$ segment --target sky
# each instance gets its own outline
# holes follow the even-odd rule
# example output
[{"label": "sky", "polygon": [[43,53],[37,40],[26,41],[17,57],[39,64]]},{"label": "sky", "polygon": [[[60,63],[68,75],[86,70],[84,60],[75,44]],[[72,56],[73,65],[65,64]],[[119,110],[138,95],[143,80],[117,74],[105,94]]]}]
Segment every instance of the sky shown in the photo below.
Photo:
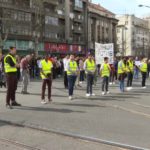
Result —
[{"label": "sky", "polygon": [[104,7],[116,14],[118,15],[127,14],[134,14],[139,17],[144,17],[149,15],[150,17],[150,8],[142,7],[138,7],[139,4],[141,4],[145,5],[150,6],[150,0],[93,0],[91,1],[97,4],[99,4]]}]

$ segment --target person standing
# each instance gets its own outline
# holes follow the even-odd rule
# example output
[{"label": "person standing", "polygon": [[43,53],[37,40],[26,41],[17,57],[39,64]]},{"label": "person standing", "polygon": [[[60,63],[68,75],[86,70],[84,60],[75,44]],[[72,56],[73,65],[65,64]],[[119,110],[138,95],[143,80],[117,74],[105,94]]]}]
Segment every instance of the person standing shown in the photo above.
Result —
[{"label": "person standing", "polygon": [[127,90],[131,90],[132,88],[133,75],[134,71],[134,64],[132,56],[131,58],[130,56],[127,62],[126,69],[127,67]]},{"label": "person standing", "polygon": [[146,80],[148,67],[147,63],[147,59],[145,58],[144,57],[143,61],[142,61],[139,69],[140,69],[142,76],[142,88],[145,89],[146,87]]},{"label": "person standing", "polygon": [[102,95],[109,94],[110,93],[108,88],[109,84],[109,80],[111,69],[109,64],[108,61],[109,60],[108,57],[105,57],[104,60],[104,62],[101,66],[100,70],[100,74],[103,80],[102,83]]},{"label": "person standing", "polygon": [[69,99],[72,100],[73,98],[73,93],[76,80],[78,72],[78,66],[76,61],[75,60],[74,55],[70,55],[70,59],[68,63],[67,64],[67,73],[68,81],[68,85]]},{"label": "person standing", "polygon": [[120,84],[119,82],[120,86],[120,91],[123,92],[125,91],[124,86],[124,82],[126,75],[126,70],[125,61],[126,59],[125,58],[121,58],[121,59],[118,63],[118,77]]},{"label": "person standing", "polygon": [[31,61],[31,57],[32,56],[28,55],[22,59],[20,63],[20,69],[22,80],[22,89],[21,93],[24,94],[29,94],[27,91],[27,89],[29,81],[29,62]]},{"label": "person standing", "polygon": [[43,81],[42,86],[41,102],[42,104],[46,104],[47,102],[45,100],[45,96],[46,84],[48,87],[48,102],[52,102],[51,95],[52,78],[52,71],[53,65],[51,61],[47,59],[49,59],[49,58],[47,54],[43,60],[41,60],[40,65],[40,74]]},{"label": "person standing", "polygon": [[80,77],[80,84],[82,84],[84,80],[84,70],[83,66],[84,68],[84,63],[83,58],[80,58],[79,63]]},{"label": "person standing", "polygon": [[92,87],[93,87],[94,76],[96,69],[96,65],[93,59],[92,60],[92,55],[90,54],[88,54],[88,58],[85,60],[84,65],[84,69],[86,74],[87,82],[87,86],[86,95],[87,97],[94,96],[96,95],[93,93],[93,91]]},{"label": "person standing", "polygon": [[67,72],[67,66],[69,59],[69,55],[68,55],[63,59],[64,73],[64,86],[67,90],[68,87],[68,83]]},{"label": "person standing", "polygon": [[18,64],[15,56],[16,54],[16,48],[14,47],[10,47],[9,54],[6,55],[4,59],[4,67],[6,75],[7,87],[6,102],[6,108],[12,109],[12,106],[22,106],[16,102],[16,96],[15,96],[17,88],[17,67],[18,69],[20,65]]}]

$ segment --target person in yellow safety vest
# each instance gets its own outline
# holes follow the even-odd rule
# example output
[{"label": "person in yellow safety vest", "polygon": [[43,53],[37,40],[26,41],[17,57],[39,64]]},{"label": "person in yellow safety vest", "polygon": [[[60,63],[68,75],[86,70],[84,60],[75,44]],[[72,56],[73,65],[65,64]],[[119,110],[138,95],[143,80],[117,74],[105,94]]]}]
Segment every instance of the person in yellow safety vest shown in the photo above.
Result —
[{"label": "person in yellow safety vest", "polygon": [[107,57],[105,57],[104,60],[104,62],[101,66],[100,70],[100,74],[103,80],[102,83],[102,95],[109,94],[110,93],[108,89],[109,83],[109,79],[111,70],[110,66],[108,62],[109,58]]},{"label": "person in yellow safety vest", "polygon": [[146,80],[148,68],[147,60],[145,57],[142,61],[139,69],[140,69],[142,76],[142,88],[145,89],[146,87]]},{"label": "person in yellow safety vest", "polygon": [[70,55],[70,59],[67,64],[67,71],[68,85],[69,99],[72,100],[73,98],[73,93],[76,80],[78,72],[78,66],[76,60],[75,62],[75,58],[74,55]]},{"label": "person in yellow safety vest", "polygon": [[[21,104],[18,104],[16,101],[16,96],[15,96],[17,88],[17,68],[18,68],[21,66],[17,63],[16,58],[16,48],[14,47],[10,47],[10,49],[9,54],[6,55],[4,59],[4,68],[6,76],[7,88],[6,103],[6,107],[10,109],[14,108],[11,106],[21,106]],[[11,100],[11,104],[10,102]]]},{"label": "person in yellow safety vest", "polygon": [[96,96],[95,95],[93,92],[93,88],[92,90],[93,85],[94,77],[96,69],[96,65],[93,59],[91,54],[89,52],[88,57],[85,61],[84,63],[84,67],[83,67],[85,71],[87,80],[86,96],[88,97],[92,96]]},{"label": "person in yellow safety vest", "polygon": [[46,86],[47,84],[48,90],[48,102],[52,102],[51,95],[52,78],[52,71],[53,65],[51,61],[47,59],[50,57],[48,56],[47,54],[43,60],[42,59],[39,66],[40,68],[40,74],[43,81],[42,86],[41,102],[42,104],[46,104],[47,103],[45,99],[45,94]]},{"label": "person in yellow safety vest", "polygon": [[123,92],[125,91],[124,86],[124,80],[126,76],[126,71],[127,73],[126,68],[126,66],[125,61],[126,63],[126,58],[124,57],[122,57],[118,63],[118,77],[120,85],[119,88],[120,86],[120,91]]},{"label": "person in yellow safety vest", "polygon": [[127,71],[126,69],[127,73],[127,90],[131,90],[132,88],[133,75],[134,71],[134,64],[133,59],[134,58],[130,57],[129,58],[127,61],[126,65]]}]

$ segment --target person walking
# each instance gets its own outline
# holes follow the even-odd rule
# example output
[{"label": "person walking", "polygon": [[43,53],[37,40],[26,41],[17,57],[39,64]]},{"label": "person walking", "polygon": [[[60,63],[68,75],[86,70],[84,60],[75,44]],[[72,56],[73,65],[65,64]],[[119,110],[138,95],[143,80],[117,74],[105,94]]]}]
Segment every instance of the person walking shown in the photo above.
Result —
[{"label": "person walking", "polygon": [[127,90],[131,90],[132,89],[132,85],[134,70],[134,65],[133,58],[131,57],[129,57],[129,60],[128,58],[126,66],[127,70]]},{"label": "person walking", "polygon": [[29,55],[25,56],[27,57],[22,58],[21,62],[20,63],[20,69],[22,80],[22,89],[21,93],[24,94],[29,94],[27,90],[28,85],[29,81],[29,64],[31,60],[31,56]]},{"label": "person walking", "polygon": [[11,106],[21,106],[21,104],[17,103],[16,100],[16,96],[15,96],[17,88],[17,67],[18,69],[20,65],[17,63],[15,55],[16,55],[16,48],[14,47],[10,47],[9,54],[6,55],[4,59],[4,67],[6,75],[7,87],[6,102],[6,108],[12,109],[13,107]]},{"label": "person walking", "polygon": [[110,66],[108,62],[109,58],[107,57],[105,57],[104,60],[104,62],[101,66],[100,70],[100,74],[103,80],[102,83],[102,95],[109,94],[110,93],[108,88],[109,84],[109,79],[111,70]]},{"label": "person walking", "polygon": [[43,60],[41,60],[40,64],[39,68],[40,66],[40,74],[43,81],[42,84],[42,89],[41,100],[41,104],[46,104],[47,102],[46,103],[45,98],[46,84],[48,87],[48,102],[52,102],[51,95],[52,78],[52,71],[53,65],[51,61],[47,59],[49,59],[48,55],[47,54]]},{"label": "person walking", "polygon": [[126,75],[126,69],[125,62],[126,58],[124,57],[125,58],[121,58],[121,59],[118,63],[118,76],[120,87],[120,91],[123,92],[125,91],[124,86],[124,82]]},{"label": "person walking", "polygon": [[68,55],[63,59],[64,73],[64,86],[67,90],[68,87],[68,83],[67,72],[67,66],[69,59],[69,55]]},{"label": "person walking", "polygon": [[75,58],[74,55],[70,55],[70,59],[68,63],[67,64],[67,73],[68,81],[68,85],[69,99],[72,100],[73,98],[73,93],[76,80],[78,72],[78,66],[76,60],[75,62]]},{"label": "person walking", "polygon": [[88,58],[85,60],[84,64],[84,68],[86,75],[87,82],[86,95],[87,97],[94,96],[96,95],[93,93],[93,87],[92,89],[93,86],[94,76],[96,69],[96,65],[93,59],[92,60],[92,55],[90,54],[88,54]]},{"label": "person walking", "polygon": [[145,89],[146,87],[146,80],[148,67],[147,63],[147,59],[145,57],[142,61],[139,69],[140,69],[142,76],[142,88]]}]

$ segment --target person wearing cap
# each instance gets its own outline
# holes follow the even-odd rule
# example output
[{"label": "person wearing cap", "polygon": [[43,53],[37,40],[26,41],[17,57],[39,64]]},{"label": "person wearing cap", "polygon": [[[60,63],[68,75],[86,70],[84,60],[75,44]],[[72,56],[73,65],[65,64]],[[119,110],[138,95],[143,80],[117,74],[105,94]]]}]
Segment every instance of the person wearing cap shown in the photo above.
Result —
[{"label": "person wearing cap", "polygon": [[123,92],[125,91],[124,86],[124,82],[126,75],[126,64],[125,66],[126,58],[124,57],[122,57],[120,61],[118,63],[118,76],[120,87],[120,91]]},{"label": "person wearing cap", "polygon": [[20,69],[22,80],[22,89],[21,93],[24,94],[29,94],[27,90],[28,85],[29,81],[29,62],[30,62],[32,57],[30,56],[32,55],[28,55],[26,56],[21,60],[20,65]]},{"label": "person wearing cap", "polygon": [[145,89],[146,87],[146,80],[148,67],[147,63],[147,59],[145,58],[144,58],[141,63],[140,67],[139,68],[141,72],[142,76],[142,88]]},{"label": "person wearing cap", "polygon": [[87,82],[87,86],[86,95],[87,97],[94,96],[96,95],[93,93],[93,89],[92,86],[93,88],[94,75],[96,70],[96,66],[94,60],[93,61],[92,56],[89,52],[88,57],[85,61],[84,64],[84,69],[86,74]]},{"label": "person wearing cap", "polygon": [[39,66],[40,70],[40,74],[43,81],[42,84],[42,89],[41,100],[41,104],[45,104],[47,103],[45,99],[45,98],[46,84],[48,88],[48,102],[51,102],[52,101],[51,97],[51,93],[52,79],[52,71],[53,65],[51,61],[47,59],[49,59],[49,57],[47,54],[43,60],[42,59]]},{"label": "person wearing cap", "polygon": [[100,74],[103,80],[102,83],[102,95],[109,94],[110,93],[108,89],[109,84],[109,80],[111,69],[109,64],[108,61],[109,60],[108,57],[105,57],[104,60],[104,62],[101,66],[100,70]]},{"label": "person wearing cap", "polygon": [[70,55],[70,58],[67,64],[67,71],[68,85],[69,99],[72,100],[73,98],[73,93],[76,80],[78,72],[78,66],[76,60],[75,62],[75,58],[74,55]]},{"label": "person wearing cap", "polygon": [[4,59],[4,67],[6,75],[7,87],[6,102],[6,108],[12,109],[13,107],[11,106],[22,106],[16,102],[16,98],[15,94],[16,96],[17,84],[17,68],[21,67],[20,66],[17,62],[15,55],[16,57],[16,48],[14,47],[10,47],[9,54],[6,55]]},{"label": "person wearing cap", "polygon": [[127,78],[127,90],[131,90],[132,88],[133,75],[134,71],[134,65],[133,58],[132,57],[128,57],[130,58],[128,59],[126,64]]}]

